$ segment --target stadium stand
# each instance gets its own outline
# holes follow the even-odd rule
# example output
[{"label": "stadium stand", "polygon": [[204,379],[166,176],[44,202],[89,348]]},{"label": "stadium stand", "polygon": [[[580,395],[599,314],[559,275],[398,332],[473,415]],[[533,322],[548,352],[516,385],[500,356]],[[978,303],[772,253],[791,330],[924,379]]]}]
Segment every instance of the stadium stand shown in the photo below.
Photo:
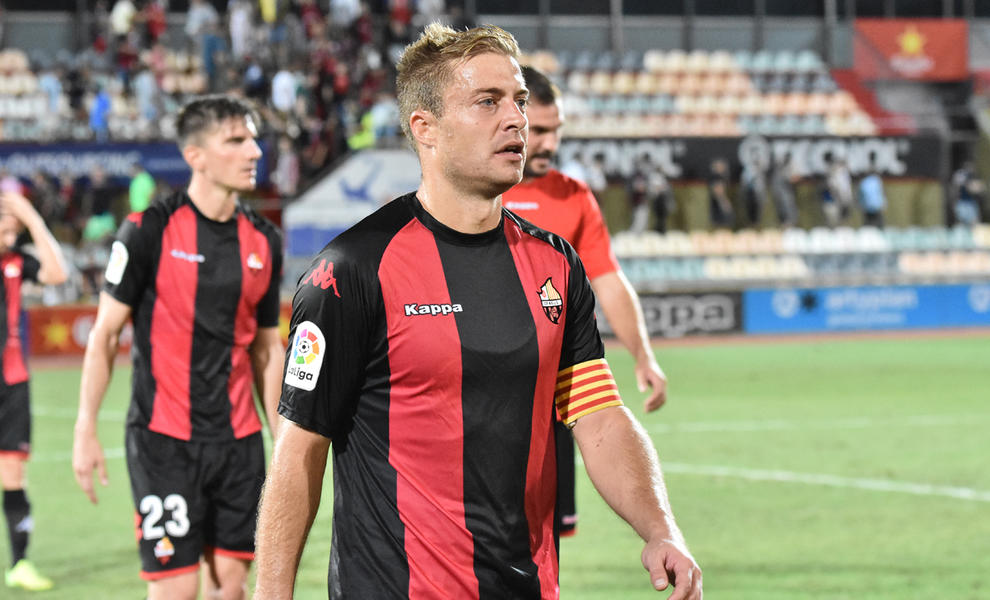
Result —
[{"label": "stadium stand", "polygon": [[[796,52],[789,50],[748,52],[663,50],[655,49],[643,52],[629,51],[618,58],[607,52],[596,58],[589,52],[555,54],[548,50],[536,50],[522,60],[552,73],[563,85],[572,128],[585,137],[647,137],[684,135],[730,137],[754,133],[764,135],[821,135],[854,136],[872,135],[886,131],[876,123],[863,102],[888,123],[892,114],[880,109],[851,72],[843,72],[843,81],[855,90],[856,95],[838,83],[819,56],[811,50]],[[651,123],[649,127],[635,127],[615,115],[637,115]]]},{"label": "stadium stand", "polygon": [[614,236],[614,249],[629,277],[637,286],[654,291],[678,290],[709,286],[736,286],[743,282],[766,284],[811,285],[846,285],[911,283],[920,279],[948,282],[979,276],[990,277],[990,224],[972,228],[893,228],[882,230],[870,227],[826,229],[749,230],[658,234],[654,231],[635,234],[625,232]]}]

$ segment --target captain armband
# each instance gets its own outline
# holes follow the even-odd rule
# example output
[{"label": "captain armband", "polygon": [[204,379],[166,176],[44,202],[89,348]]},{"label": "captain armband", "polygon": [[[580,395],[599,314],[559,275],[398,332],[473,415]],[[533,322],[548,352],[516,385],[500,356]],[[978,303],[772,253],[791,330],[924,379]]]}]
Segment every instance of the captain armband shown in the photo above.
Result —
[{"label": "captain armband", "polygon": [[555,396],[556,406],[562,422],[569,427],[573,426],[579,418],[605,408],[623,405],[614,378],[605,359],[598,359],[580,363],[562,370],[558,372]]}]

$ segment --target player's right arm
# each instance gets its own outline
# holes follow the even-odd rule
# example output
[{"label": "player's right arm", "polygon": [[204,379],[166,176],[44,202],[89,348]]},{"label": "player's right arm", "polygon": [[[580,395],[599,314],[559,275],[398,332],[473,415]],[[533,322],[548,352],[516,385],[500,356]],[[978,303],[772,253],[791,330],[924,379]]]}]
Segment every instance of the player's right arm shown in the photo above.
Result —
[{"label": "player's right arm", "polygon": [[113,363],[117,353],[121,330],[130,318],[132,307],[116,299],[106,292],[101,292],[96,320],[90,333],[83,361],[79,406],[74,432],[73,455],[73,468],[76,481],[92,503],[98,503],[91,474],[96,470],[102,485],[106,486],[108,482],[104,454],[97,435],[97,417],[112,373]]},{"label": "player's right arm", "polygon": [[291,599],[298,567],[303,548],[320,503],[323,480],[331,439],[305,429],[282,417],[260,506],[256,545],[257,578],[254,598],[258,600]]}]

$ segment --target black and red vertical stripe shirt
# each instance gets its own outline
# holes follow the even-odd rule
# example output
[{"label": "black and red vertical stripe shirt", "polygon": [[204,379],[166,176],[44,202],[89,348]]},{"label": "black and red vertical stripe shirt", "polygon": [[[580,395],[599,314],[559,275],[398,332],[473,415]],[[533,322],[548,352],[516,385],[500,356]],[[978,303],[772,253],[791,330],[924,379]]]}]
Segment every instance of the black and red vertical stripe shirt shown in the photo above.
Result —
[{"label": "black and red vertical stripe shirt", "polygon": [[[555,401],[570,421],[587,412],[621,403],[603,359],[603,348],[594,320],[592,291],[576,253],[562,238],[536,228],[505,210],[498,228],[475,236],[457,232],[436,221],[411,194],[395,200],[335,239],[315,260],[301,280],[294,299],[291,334],[280,411],[286,418],[333,440],[334,512],[329,584],[331,598],[410,598],[453,599],[558,598],[557,559],[552,529],[556,482],[553,432]],[[579,377],[590,385],[573,385]]]},{"label": "black and red vertical stripe shirt", "polygon": [[134,327],[132,397],[127,423],[183,440],[218,441],[243,438],[262,429],[252,394],[253,374],[248,349],[259,327],[277,327],[279,308],[278,290],[282,264],[281,235],[273,224],[240,204],[231,220],[216,222],[201,214],[184,191],[152,205],[144,212],[131,214],[118,231],[106,272],[105,292],[131,307]]},{"label": "black and red vertical stripe shirt", "polygon": [[2,273],[0,294],[3,304],[0,308],[0,347],[2,347],[2,385],[11,385],[27,381],[29,376],[24,359],[21,336],[21,309],[22,305],[21,292],[23,280],[37,281],[40,265],[37,259],[16,249],[12,249],[0,254],[0,269]]}]

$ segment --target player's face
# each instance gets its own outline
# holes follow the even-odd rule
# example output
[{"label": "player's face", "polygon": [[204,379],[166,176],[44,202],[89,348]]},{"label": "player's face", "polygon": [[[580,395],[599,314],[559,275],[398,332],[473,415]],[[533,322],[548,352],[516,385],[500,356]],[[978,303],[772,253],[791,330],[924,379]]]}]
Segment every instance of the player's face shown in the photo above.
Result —
[{"label": "player's face", "polygon": [[527,127],[526,104],[528,93],[516,59],[493,53],[486,53],[471,58],[456,67],[443,97],[443,116],[437,120],[437,153],[444,176],[460,189],[494,198],[521,180],[525,156]]},{"label": "player's face", "polygon": [[203,136],[199,144],[203,151],[203,164],[205,175],[218,186],[231,190],[241,192],[253,190],[256,184],[256,165],[262,154],[261,149],[256,142],[257,130],[252,120],[246,117],[237,117],[223,121]]},{"label": "player's face", "polygon": [[525,172],[525,177],[539,177],[545,175],[551,167],[559,146],[561,135],[561,129],[564,123],[563,113],[559,101],[551,104],[530,103],[527,110],[527,115],[529,123],[529,131]]}]

